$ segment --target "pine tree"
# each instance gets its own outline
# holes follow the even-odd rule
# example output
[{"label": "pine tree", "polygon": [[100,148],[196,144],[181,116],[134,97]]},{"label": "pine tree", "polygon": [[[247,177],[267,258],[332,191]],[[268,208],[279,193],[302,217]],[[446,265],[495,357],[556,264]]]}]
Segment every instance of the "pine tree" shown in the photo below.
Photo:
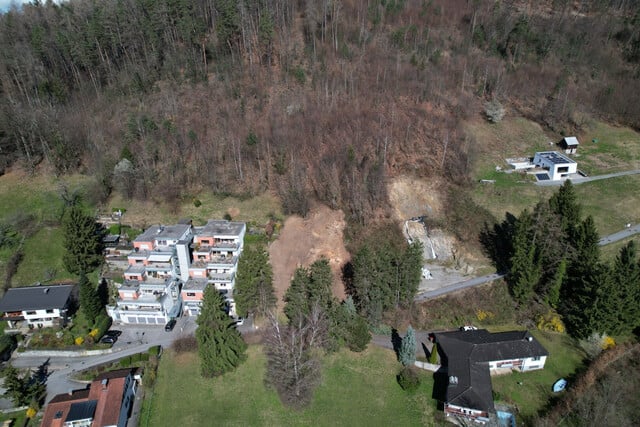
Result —
[{"label": "pine tree", "polygon": [[311,265],[309,269],[309,282],[307,286],[307,293],[310,305],[316,302],[320,303],[320,306],[326,309],[332,300],[332,287],[333,277],[329,263],[329,262],[326,258],[322,257]]},{"label": "pine tree", "polygon": [[89,280],[84,272],[81,271],[79,281],[79,296],[80,308],[86,319],[92,326],[96,320],[103,310],[103,308],[100,297],[96,288]]},{"label": "pine tree", "polygon": [[577,200],[577,196],[574,188],[570,180],[566,180],[560,188],[549,200],[549,205],[554,213],[555,213],[561,217],[561,225],[563,230],[569,237],[573,236],[575,229],[581,220],[581,207]]},{"label": "pine tree", "polygon": [[299,317],[304,317],[308,315],[310,311],[309,301],[307,295],[307,290],[309,283],[309,275],[307,269],[300,267],[295,270],[290,286],[285,293],[284,300],[286,304],[284,310],[287,318],[291,321]]},{"label": "pine tree", "polygon": [[196,336],[201,364],[201,374],[205,377],[211,377],[218,376],[233,370],[246,359],[246,344],[235,326],[233,320],[225,313],[225,303],[223,298],[213,286],[209,286],[205,289],[201,312],[197,319],[198,327],[196,331]]},{"label": "pine tree", "polygon": [[356,314],[350,320],[348,327],[348,331],[347,344],[350,350],[354,352],[360,352],[365,350],[371,340],[371,336],[366,319]]},{"label": "pine tree", "polygon": [[246,248],[238,263],[238,272],[236,276],[236,282],[234,290],[234,298],[237,304],[236,309],[239,315],[246,317],[248,314],[253,313],[264,316],[275,306],[276,300],[273,285],[273,275],[271,265],[268,258],[268,253],[262,248]]},{"label": "pine tree", "polygon": [[416,351],[416,341],[415,332],[409,324],[406,334],[402,340],[401,345],[398,356],[400,363],[404,366],[408,366],[412,365],[415,361]]},{"label": "pine tree", "polygon": [[401,264],[401,272],[400,276],[401,284],[399,294],[399,303],[406,307],[410,305],[417,292],[421,280],[422,268],[424,262],[423,253],[423,246],[419,239],[407,246],[402,257]]},{"label": "pine tree", "polygon": [[555,275],[551,283],[548,288],[546,296],[546,300],[549,305],[554,308],[557,308],[560,301],[561,290],[566,277],[567,265],[567,261],[564,259],[562,259],[555,273]]},{"label": "pine tree", "polygon": [[103,231],[91,216],[87,215],[77,206],[73,206],[65,215],[63,222],[64,242],[66,252],[63,256],[63,261],[66,269],[71,273],[78,274],[82,271],[88,272],[100,265],[103,260],[103,244],[102,239],[103,235]]},{"label": "pine tree", "polygon": [[536,258],[536,249],[535,242],[531,239],[532,218],[526,210],[522,212],[516,223],[514,234],[514,254],[511,259],[511,269],[508,278],[511,292],[517,302],[522,305],[529,303],[534,295],[534,291],[541,277],[541,270]]},{"label": "pine tree", "polygon": [[619,254],[616,258],[613,268],[613,280],[616,285],[615,291],[621,304],[618,309],[619,327],[617,331],[611,331],[611,333],[628,334],[640,325],[640,268],[635,241],[632,240],[620,250]]}]

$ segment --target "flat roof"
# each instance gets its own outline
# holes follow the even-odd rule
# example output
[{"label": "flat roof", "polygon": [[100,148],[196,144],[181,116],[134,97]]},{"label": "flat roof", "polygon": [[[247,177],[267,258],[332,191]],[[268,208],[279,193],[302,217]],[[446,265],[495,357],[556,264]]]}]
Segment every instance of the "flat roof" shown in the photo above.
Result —
[{"label": "flat roof", "polygon": [[177,240],[183,237],[184,235],[191,227],[190,225],[186,224],[164,225],[157,224],[150,227],[137,237],[134,241],[137,242],[146,242],[159,239],[164,240]]},{"label": "flat roof", "polygon": [[207,287],[208,283],[207,279],[195,279],[191,278],[187,280],[187,281],[183,286],[182,290],[200,290],[204,291]]},{"label": "flat roof", "polygon": [[12,312],[26,310],[59,309],[64,308],[72,292],[74,285],[41,285],[35,286],[8,289],[4,296],[0,302],[0,312]]},{"label": "flat roof", "polygon": [[202,236],[214,236],[218,235],[229,236],[239,236],[242,232],[245,227],[245,223],[241,222],[233,222],[225,220],[209,220],[205,226],[201,227],[197,227],[195,234]]},{"label": "flat roof", "polygon": [[549,151],[545,152],[540,152],[536,153],[538,156],[543,158],[554,164],[576,163],[575,161],[561,153],[554,151]]}]

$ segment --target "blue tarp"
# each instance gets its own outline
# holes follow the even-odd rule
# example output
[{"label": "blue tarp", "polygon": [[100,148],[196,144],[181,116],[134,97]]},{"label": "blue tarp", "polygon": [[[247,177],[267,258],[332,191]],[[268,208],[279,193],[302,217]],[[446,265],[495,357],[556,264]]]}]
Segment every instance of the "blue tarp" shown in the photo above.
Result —
[{"label": "blue tarp", "polygon": [[560,392],[564,390],[567,384],[567,381],[564,379],[558,379],[553,385],[553,392]]}]

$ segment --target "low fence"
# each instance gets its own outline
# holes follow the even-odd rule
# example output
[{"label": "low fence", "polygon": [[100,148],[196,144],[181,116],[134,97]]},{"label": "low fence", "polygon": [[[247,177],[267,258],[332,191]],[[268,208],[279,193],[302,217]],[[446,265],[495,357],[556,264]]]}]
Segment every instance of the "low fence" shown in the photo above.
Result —
[{"label": "low fence", "polygon": [[415,361],[414,364],[418,368],[434,372],[438,371],[440,369],[441,365],[433,364],[427,362]]}]

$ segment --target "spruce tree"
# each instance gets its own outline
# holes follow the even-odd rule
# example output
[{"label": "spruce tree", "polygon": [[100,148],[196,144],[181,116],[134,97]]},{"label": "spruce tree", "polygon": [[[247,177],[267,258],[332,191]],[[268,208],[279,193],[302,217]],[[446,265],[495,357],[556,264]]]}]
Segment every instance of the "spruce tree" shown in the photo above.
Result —
[{"label": "spruce tree", "polygon": [[513,248],[514,246],[514,254],[511,259],[511,269],[507,280],[509,284],[511,293],[517,302],[522,305],[529,303],[534,295],[534,291],[541,277],[541,270],[536,258],[536,247],[531,237],[532,219],[529,213],[525,209],[518,219],[515,226]]},{"label": "spruce tree", "polygon": [[79,281],[79,298],[80,308],[86,319],[92,326],[95,323],[96,319],[101,313],[103,309],[101,299],[96,287],[92,284],[84,272],[81,271]]},{"label": "spruce tree", "polygon": [[566,180],[556,193],[552,195],[549,201],[549,205],[554,213],[555,213],[561,217],[561,221],[562,229],[571,237],[581,220],[581,207],[577,200],[575,189],[570,180]]},{"label": "spruce tree", "polygon": [[552,281],[549,286],[547,291],[546,298],[547,303],[553,308],[557,308],[560,301],[561,291],[564,282],[566,278],[567,268],[567,261],[564,259],[562,259],[556,271]]},{"label": "spruce tree", "polygon": [[332,287],[333,277],[329,263],[329,262],[326,258],[322,257],[311,265],[309,269],[309,280],[307,284],[307,293],[310,306],[317,302],[323,309],[327,309],[332,299]]},{"label": "spruce tree", "polygon": [[268,258],[268,253],[262,248],[246,248],[238,263],[238,272],[236,276],[236,282],[234,290],[234,298],[236,302],[236,310],[238,314],[244,317],[251,313],[256,313],[264,317],[275,305],[276,301],[273,285],[273,275],[271,265]]},{"label": "spruce tree", "polygon": [[415,361],[416,351],[416,341],[415,332],[409,324],[406,334],[402,340],[401,345],[398,356],[400,363],[404,366],[408,366],[412,365]]},{"label": "spruce tree", "polygon": [[295,270],[291,283],[284,296],[285,306],[284,311],[288,319],[292,321],[298,318],[305,318],[310,312],[310,307],[307,294],[307,290],[309,283],[309,277],[307,269],[300,267]]},{"label": "spruce tree", "polygon": [[245,360],[247,346],[239,332],[234,325],[233,319],[229,317],[225,311],[225,303],[223,298],[214,286],[209,286],[205,289],[201,312],[197,319],[198,327],[196,331],[196,336],[201,365],[201,374],[205,377],[211,377],[218,376],[233,370]]},{"label": "spruce tree", "polygon": [[94,218],[85,214],[78,206],[74,206],[66,212],[63,222],[64,242],[66,252],[63,256],[63,262],[67,270],[71,273],[78,274],[82,271],[88,272],[99,266],[103,260],[103,244],[102,239],[104,233],[100,225],[95,222]]},{"label": "spruce tree", "polygon": [[616,287],[615,291],[620,302],[620,306],[618,310],[619,324],[619,329],[617,332],[621,334],[628,334],[640,325],[640,268],[635,241],[632,240],[620,250],[613,267],[613,280]]}]

